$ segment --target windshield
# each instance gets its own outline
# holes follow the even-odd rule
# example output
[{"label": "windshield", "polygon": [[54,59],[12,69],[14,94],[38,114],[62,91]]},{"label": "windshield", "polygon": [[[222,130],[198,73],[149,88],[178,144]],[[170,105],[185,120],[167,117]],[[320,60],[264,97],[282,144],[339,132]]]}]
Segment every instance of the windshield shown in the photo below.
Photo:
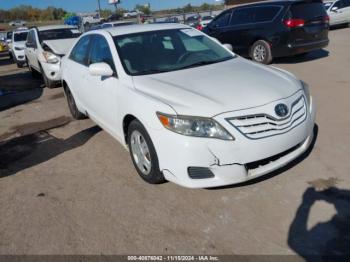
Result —
[{"label": "windshield", "polygon": [[62,29],[55,29],[51,30],[39,31],[39,36],[40,42],[42,42],[46,40],[56,40],[60,39],[77,38],[80,34],[80,33],[77,29],[71,28],[64,28]]},{"label": "windshield", "polygon": [[155,31],[138,33],[114,37],[115,42],[117,49],[125,70],[130,75],[142,75],[166,72],[178,70],[226,61],[233,58],[233,54],[204,34],[194,29],[187,29],[182,29]]},{"label": "windshield", "polygon": [[324,2],[324,6],[327,11],[331,6],[332,6],[333,2],[326,2],[325,4]]},{"label": "windshield", "polygon": [[14,36],[14,40],[15,42],[26,41],[28,33],[29,32],[23,32],[19,33],[15,33]]}]

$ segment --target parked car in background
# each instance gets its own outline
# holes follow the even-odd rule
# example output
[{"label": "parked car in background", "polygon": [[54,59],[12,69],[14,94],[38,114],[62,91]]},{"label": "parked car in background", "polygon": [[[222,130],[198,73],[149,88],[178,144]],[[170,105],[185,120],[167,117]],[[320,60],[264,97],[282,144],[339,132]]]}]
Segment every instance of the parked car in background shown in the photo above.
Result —
[{"label": "parked car in background", "polygon": [[96,24],[94,25],[93,25],[88,29],[85,31],[89,31],[102,29],[102,24]]},{"label": "parked car in background", "polygon": [[99,13],[95,12],[97,13],[87,14],[82,14],[81,17],[82,25],[85,27],[90,27],[91,25],[100,23],[104,22],[104,19],[100,17]]},{"label": "parked car in background", "polygon": [[12,36],[13,32],[12,31],[8,31],[6,34],[6,41],[9,46],[11,46]]},{"label": "parked car in background", "polygon": [[120,20],[122,17],[122,15],[114,13],[115,14],[113,14],[109,16],[104,20],[107,22],[111,22]]},{"label": "parked car in background", "polygon": [[350,28],[350,0],[340,0],[336,1],[326,1],[325,0],[324,5],[328,14],[330,18],[330,25],[333,26],[340,25],[344,24],[349,26]]},{"label": "parked car in background", "polygon": [[80,37],[80,33],[74,26],[60,25],[48,26],[36,27],[29,30],[26,43],[25,54],[29,69],[34,77],[41,76],[43,77],[45,84],[48,88],[52,88],[56,86],[57,82],[61,82],[61,73],[60,71],[61,59],[69,50],[79,35]]},{"label": "parked car in background", "polygon": [[80,27],[80,26],[82,22],[82,20],[80,16],[72,16],[64,20],[64,24],[67,25],[75,26]]},{"label": "parked car in background", "polygon": [[164,23],[179,23],[179,18],[177,17],[167,17],[164,21]]},{"label": "parked car in background", "polygon": [[185,24],[190,26],[192,27],[195,27],[200,21],[201,17],[197,15],[193,16],[191,16],[187,18],[186,17]]},{"label": "parked car in background", "polygon": [[215,17],[213,16],[204,16],[200,19],[200,23],[203,28],[207,26]]},{"label": "parked car in background", "polygon": [[8,46],[4,37],[3,36],[0,40],[0,54],[7,53],[8,53],[9,49],[8,50]]},{"label": "parked car in background", "polygon": [[11,26],[18,26],[16,27],[20,26],[24,26],[28,23],[26,21],[22,20],[15,20],[13,21],[12,21],[8,24]]},{"label": "parked car in background", "polygon": [[230,9],[223,12],[212,21],[204,30],[208,34],[223,43],[228,43],[232,45],[234,52],[247,57],[251,57],[255,61],[261,63],[268,64],[276,57],[292,56],[309,52],[318,49],[326,47],[329,42],[328,36],[329,26],[329,18],[320,0],[287,0],[285,1],[269,1],[246,5]]},{"label": "parked car in background", "polygon": [[125,18],[132,18],[136,17],[140,14],[141,16],[142,12],[138,11],[134,10],[136,11],[126,12],[123,14],[124,19]]},{"label": "parked car in background", "polygon": [[131,21],[119,21],[117,22],[113,22],[103,23],[101,26],[102,29],[112,27],[117,27],[122,26],[135,24],[135,22]]},{"label": "parked car in background", "polygon": [[25,45],[27,38],[28,32],[27,28],[23,30],[17,30],[13,32],[12,37],[12,46],[10,50],[10,55],[13,60],[17,65],[20,69],[26,63],[25,50]]},{"label": "parked car in background", "polygon": [[120,27],[88,32],[81,37],[69,53],[62,59],[62,80],[69,108],[74,118],[79,119],[88,116],[121,143],[129,148],[131,158],[138,173],[145,181],[155,184],[168,180],[186,187],[199,188],[216,187],[243,182],[266,174],[286,165],[305,152],[313,140],[313,133],[315,114],[315,106],[307,85],[286,71],[271,67],[266,67],[239,57],[205,34],[189,26],[178,24],[151,24]]}]

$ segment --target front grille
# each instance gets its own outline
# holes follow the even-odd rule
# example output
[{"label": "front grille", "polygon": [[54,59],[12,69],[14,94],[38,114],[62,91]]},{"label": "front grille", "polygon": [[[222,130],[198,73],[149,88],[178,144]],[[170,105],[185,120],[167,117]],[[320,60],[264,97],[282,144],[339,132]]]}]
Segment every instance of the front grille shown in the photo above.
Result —
[{"label": "front grille", "polygon": [[263,113],[254,115],[242,116],[231,118],[226,119],[229,123],[235,127],[238,131],[247,137],[251,139],[259,139],[281,134],[285,133],[289,131],[304,122],[307,117],[307,108],[304,96],[301,96],[291,104],[290,113],[287,117],[282,119],[278,119],[272,116]]},{"label": "front grille", "polygon": [[213,178],[214,176],[214,175],[209,168],[201,167],[189,167],[188,170],[189,177],[193,179],[202,179]]},{"label": "front grille", "polygon": [[283,152],[265,159],[245,164],[247,170],[253,170],[266,165],[279,159],[291,153],[297,149],[302,145],[300,144],[297,145]]}]

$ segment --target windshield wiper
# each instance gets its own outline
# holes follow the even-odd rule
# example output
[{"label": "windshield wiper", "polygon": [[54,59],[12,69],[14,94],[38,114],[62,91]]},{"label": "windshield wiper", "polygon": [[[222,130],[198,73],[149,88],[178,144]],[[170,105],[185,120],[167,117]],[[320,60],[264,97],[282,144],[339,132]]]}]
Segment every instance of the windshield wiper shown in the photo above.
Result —
[{"label": "windshield wiper", "polygon": [[200,66],[212,64],[221,62],[226,61],[232,58],[230,57],[222,59],[219,60],[215,60],[207,61],[206,60],[197,62],[181,67],[176,70],[179,70],[186,69]]},{"label": "windshield wiper", "polygon": [[171,71],[172,70],[160,69],[146,69],[148,70],[139,71],[133,75],[141,75],[152,74],[163,73]]}]

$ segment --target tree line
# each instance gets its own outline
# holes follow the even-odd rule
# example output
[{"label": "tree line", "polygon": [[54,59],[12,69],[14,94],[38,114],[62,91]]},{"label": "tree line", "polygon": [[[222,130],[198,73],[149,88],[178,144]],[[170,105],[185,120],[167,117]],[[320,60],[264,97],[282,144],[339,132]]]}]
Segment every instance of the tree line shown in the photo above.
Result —
[{"label": "tree line", "polygon": [[[22,5],[6,10],[0,9],[0,22],[7,22],[13,20],[19,19],[36,22],[37,21],[41,21],[60,20],[65,18],[68,16],[73,15],[73,13],[69,13],[65,10],[61,8],[50,6],[44,9],[36,8],[29,5]],[[169,14],[174,13],[178,14],[185,13],[206,11],[211,10],[218,10],[223,9],[223,4],[211,4],[205,3],[199,6],[195,6],[188,4],[183,7],[163,10],[155,11],[151,11],[151,7],[146,5],[136,5],[134,9],[140,11],[147,15],[155,14],[159,15],[164,14]],[[254,0],[225,0],[224,4],[228,5],[233,4],[238,4],[251,2]],[[109,9],[105,9],[101,10],[101,17],[106,17],[112,14],[112,11]],[[121,16],[126,10],[120,8],[116,11]]]},{"label": "tree line", "polygon": [[29,5],[22,5],[6,10],[0,9],[0,22],[5,22],[18,19],[29,21],[40,21],[59,20],[63,18],[67,13],[64,9],[50,6],[44,9],[41,9],[33,7]]}]

